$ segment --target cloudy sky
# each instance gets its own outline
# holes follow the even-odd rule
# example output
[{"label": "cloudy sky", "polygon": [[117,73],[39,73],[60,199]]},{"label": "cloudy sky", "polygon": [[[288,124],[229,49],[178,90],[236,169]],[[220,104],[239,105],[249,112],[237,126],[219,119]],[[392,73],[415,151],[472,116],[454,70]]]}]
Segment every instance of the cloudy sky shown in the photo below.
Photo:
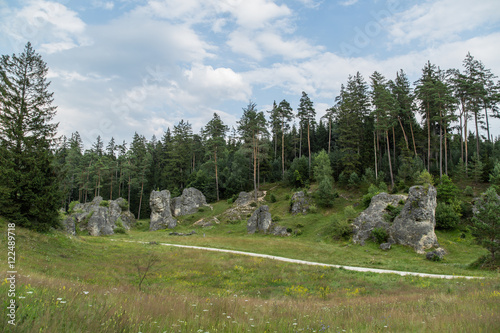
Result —
[{"label": "cloudy sky", "polygon": [[[418,79],[422,67],[428,60],[444,69],[460,68],[467,51],[500,76],[500,0],[259,0],[92,0],[84,1],[0,0],[0,54],[21,53],[27,41],[31,42],[49,66],[50,89],[54,92],[60,133],[69,136],[75,131],[79,131],[87,147],[100,135],[106,143],[113,135],[116,140],[130,142],[135,131],[149,139],[155,134],[159,139],[167,127],[171,128],[182,119],[190,121],[196,134],[211,118],[216,111],[227,125],[235,126],[250,99],[262,110],[270,110],[273,101],[288,100],[295,111],[304,90],[313,102],[319,117],[332,105],[342,83],[346,82],[348,75],[358,71],[367,79],[376,70],[392,80],[399,69],[404,69],[412,82]],[[496,121],[494,134],[500,134],[500,124]]]}]

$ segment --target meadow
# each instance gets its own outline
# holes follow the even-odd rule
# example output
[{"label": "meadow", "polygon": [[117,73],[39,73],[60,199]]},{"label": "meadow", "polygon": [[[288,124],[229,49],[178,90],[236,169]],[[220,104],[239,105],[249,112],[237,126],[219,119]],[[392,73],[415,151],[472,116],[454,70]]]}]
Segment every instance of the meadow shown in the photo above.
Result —
[{"label": "meadow", "polygon": [[[16,262],[18,273],[16,284],[16,326],[6,325],[7,298],[3,303],[0,313],[4,332],[418,332],[500,332],[500,272],[471,268],[471,263],[488,252],[475,244],[470,234],[461,231],[437,232],[439,243],[449,252],[444,260],[435,263],[405,247],[395,246],[388,252],[381,251],[374,242],[361,247],[348,240],[334,240],[328,234],[332,215],[350,214],[345,208],[352,204],[356,194],[339,198],[331,209],[298,216],[287,214],[288,205],[286,189],[274,188],[276,202],[270,203],[273,216],[280,216],[279,223],[293,230],[294,236],[284,238],[258,234],[247,235],[245,221],[224,222],[209,228],[194,227],[192,223],[203,217],[218,216],[231,205],[224,200],[195,214],[180,218],[175,231],[185,233],[196,231],[192,236],[171,236],[168,231],[147,232],[148,220],[139,221],[136,228],[125,234],[105,237],[69,236],[59,231],[42,234],[20,228],[16,229]],[[308,266],[239,255],[165,246],[160,243],[193,245],[262,253],[325,263],[442,274],[475,276],[483,279],[435,279],[389,274],[362,273],[320,266]],[[0,295],[7,295],[9,285],[5,279],[0,286]],[[6,233],[6,220],[0,223],[2,235]]]}]

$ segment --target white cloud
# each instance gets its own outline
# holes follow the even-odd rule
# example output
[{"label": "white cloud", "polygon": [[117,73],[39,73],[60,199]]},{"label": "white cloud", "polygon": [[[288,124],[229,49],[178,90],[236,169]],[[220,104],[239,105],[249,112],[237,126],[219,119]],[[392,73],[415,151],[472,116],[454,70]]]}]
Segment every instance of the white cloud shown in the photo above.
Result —
[{"label": "white cloud", "polygon": [[9,35],[11,40],[24,44],[27,40],[38,41],[41,46],[41,52],[53,53],[67,50],[78,46],[87,44],[88,40],[85,36],[86,25],[78,16],[78,14],[60,3],[47,1],[30,1],[28,5],[20,9],[13,9],[9,12],[3,15],[0,27],[5,34]]},{"label": "white cloud", "polygon": [[251,1],[245,0],[225,0],[219,1],[215,0],[219,11],[231,13],[236,19],[238,25],[246,29],[250,29],[251,30],[264,28],[280,17],[285,17],[291,15],[292,11],[284,4],[280,5],[275,4],[273,1],[265,0],[255,0]]},{"label": "white cloud", "polygon": [[357,0],[347,0],[339,2],[340,5],[345,6],[350,6],[355,4],[359,1]]},{"label": "white cloud", "polygon": [[408,44],[417,39],[426,45],[438,41],[448,41],[455,40],[460,38],[459,34],[465,31],[470,31],[489,23],[500,21],[500,3],[496,0],[483,0],[472,3],[468,0],[438,0],[434,1],[427,1],[422,4],[418,4],[407,10],[393,16],[389,21],[388,30],[395,44]]}]

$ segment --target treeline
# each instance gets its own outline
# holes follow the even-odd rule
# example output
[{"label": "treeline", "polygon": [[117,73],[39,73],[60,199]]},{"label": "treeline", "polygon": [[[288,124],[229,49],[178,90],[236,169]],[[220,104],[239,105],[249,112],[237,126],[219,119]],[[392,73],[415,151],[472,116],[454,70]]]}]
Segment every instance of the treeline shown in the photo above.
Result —
[{"label": "treeline", "polygon": [[495,163],[500,160],[500,141],[491,134],[490,118],[499,117],[500,85],[495,76],[483,63],[469,54],[464,59],[462,69],[443,70],[429,62],[423,66],[421,77],[412,85],[402,69],[392,81],[375,71],[367,80],[359,73],[349,76],[334,104],[317,123],[314,102],[303,92],[297,110],[293,110],[288,101],[274,102],[272,110],[266,112],[258,111],[256,104],[251,102],[245,107],[236,127],[229,129],[217,114],[196,135],[190,123],[182,120],[160,138],[153,137],[149,140],[137,132],[130,142],[117,143],[113,138],[106,145],[99,136],[90,149],[84,149],[80,135],[77,131],[69,138],[64,138],[56,152],[56,162],[63,177],[61,188],[65,198],[60,203],[65,207],[72,201],[86,202],[99,195],[106,199],[127,198],[131,211],[139,217],[149,216],[149,195],[152,190],[167,189],[175,196],[180,194],[183,188],[192,186],[202,191],[209,201],[229,198],[242,191],[258,188],[261,183],[284,180],[294,187],[302,187],[315,180],[314,172],[315,158],[324,149],[329,159],[329,178],[340,186],[356,186],[363,177],[367,182],[384,181],[393,189],[409,186],[423,169],[439,177],[446,174],[461,179],[468,177],[477,182],[487,181]]}]

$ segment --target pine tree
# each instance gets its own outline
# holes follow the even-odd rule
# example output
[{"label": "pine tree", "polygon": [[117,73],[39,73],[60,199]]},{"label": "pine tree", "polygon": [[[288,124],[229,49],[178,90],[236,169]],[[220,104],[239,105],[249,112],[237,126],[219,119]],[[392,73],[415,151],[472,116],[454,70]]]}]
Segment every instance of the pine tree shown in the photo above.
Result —
[{"label": "pine tree", "polygon": [[305,125],[307,128],[308,156],[309,160],[309,171],[311,172],[312,167],[311,144],[311,129],[315,124],[315,117],[316,113],[314,108],[313,103],[305,92],[302,92],[302,97],[301,97],[298,109],[298,114],[297,116],[300,120],[301,127],[302,129]]},{"label": "pine tree", "polygon": [[56,112],[56,107],[52,105],[54,94],[48,91],[50,83],[46,78],[48,71],[47,65],[28,42],[20,55],[2,56],[0,62],[0,214],[14,222],[26,227],[41,231],[47,230],[58,225],[58,210],[61,194],[59,187],[59,180],[53,165],[54,157],[51,150],[53,146],[58,124],[52,122]]},{"label": "pine tree", "polygon": [[212,153],[213,151],[215,169],[216,195],[217,201],[219,201],[219,184],[218,171],[217,156],[220,149],[224,147],[225,143],[225,136],[227,131],[229,130],[227,125],[224,125],[220,117],[217,113],[214,113],[213,118],[210,120],[202,131],[207,147]]}]

